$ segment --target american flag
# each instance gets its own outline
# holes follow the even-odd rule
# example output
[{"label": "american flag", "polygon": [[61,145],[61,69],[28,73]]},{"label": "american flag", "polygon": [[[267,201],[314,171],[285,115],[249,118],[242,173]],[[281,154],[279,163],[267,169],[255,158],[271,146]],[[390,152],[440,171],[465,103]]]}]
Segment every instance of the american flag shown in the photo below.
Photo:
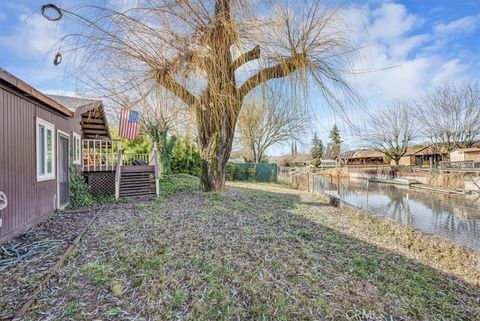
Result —
[{"label": "american flag", "polygon": [[119,127],[119,136],[127,139],[131,140],[135,139],[136,136],[137,126],[139,116],[138,112],[134,111],[131,111],[127,109],[122,109],[121,111]]}]

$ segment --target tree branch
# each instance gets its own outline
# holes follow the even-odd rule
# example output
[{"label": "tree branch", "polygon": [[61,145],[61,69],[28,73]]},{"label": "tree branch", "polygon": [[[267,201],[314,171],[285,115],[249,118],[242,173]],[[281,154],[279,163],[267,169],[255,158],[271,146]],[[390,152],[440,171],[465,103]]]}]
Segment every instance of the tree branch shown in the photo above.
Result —
[{"label": "tree branch", "polygon": [[287,76],[294,71],[306,64],[305,55],[301,54],[297,54],[293,56],[286,59],[281,60],[277,65],[271,67],[265,68],[259,71],[248,79],[244,83],[239,89],[241,97],[243,97],[254,88],[259,85],[269,80],[278,78],[282,78]]},{"label": "tree branch", "polygon": [[197,98],[184,87],[177,82],[168,72],[165,68],[161,70],[157,70],[155,74],[155,79],[157,83],[169,90],[179,98],[186,104],[192,108],[197,102]]},{"label": "tree branch", "polygon": [[257,59],[260,57],[260,49],[259,45],[257,45],[251,50],[243,54],[234,61],[231,66],[232,70],[234,71],[246,63]]}]

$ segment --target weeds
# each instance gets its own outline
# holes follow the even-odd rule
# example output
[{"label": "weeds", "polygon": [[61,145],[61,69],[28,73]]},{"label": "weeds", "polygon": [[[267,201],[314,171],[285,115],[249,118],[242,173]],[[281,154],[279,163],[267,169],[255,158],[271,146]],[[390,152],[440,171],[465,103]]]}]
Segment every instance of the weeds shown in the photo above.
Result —
[{"label": "weeds", "polygon": [[76,302],[70,302],[66,304],[63,309],[63,313],[62,316],[67,318],[70,317],[74,316],[79,310],[79,304]]},{"label": "weeds", "polygon": [[112,272],[113,268],[109,265],[104,263],[96,262],[92,262],[86,264],[81,267],[81,272],[87,273],[91,275],[92,280],[95,285],[110,286],[112,282]]}]

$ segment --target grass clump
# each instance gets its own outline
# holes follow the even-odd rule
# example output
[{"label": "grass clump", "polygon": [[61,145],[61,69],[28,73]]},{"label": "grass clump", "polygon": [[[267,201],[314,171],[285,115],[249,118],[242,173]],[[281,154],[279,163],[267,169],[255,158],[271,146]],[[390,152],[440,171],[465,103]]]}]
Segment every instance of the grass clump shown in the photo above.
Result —
[{"label": "grass clump", "polygon": [[160,189],[161,195],[166,196],[171,195],[178,192],[187,191],[198,191],[200,182],[199,178],[188,174],[175,174],[169,176],[165,178],[160,181]]},{"label": "grass clump", "polygon": [[62,316],[67,318],[72,317],[77,314],[79,310],[79,306],[78,302],[69,302],[63,307],[63,311]]},{"label": "grass clump", "polygon": [[92,278],[93,284],[98,286],[100,285],[107,286],[111,285],[112,281],[112,272],[113,268],[110,265],[96,261],[97,262],[93,262],[87,263],[81,267],[81,272],[89,274]]}]

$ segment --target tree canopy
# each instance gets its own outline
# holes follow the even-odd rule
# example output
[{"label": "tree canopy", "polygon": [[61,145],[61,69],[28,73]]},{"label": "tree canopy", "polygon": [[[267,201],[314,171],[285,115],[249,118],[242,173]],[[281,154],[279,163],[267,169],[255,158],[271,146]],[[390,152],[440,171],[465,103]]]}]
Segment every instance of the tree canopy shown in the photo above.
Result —
[{"label": "tree canopy", "polygon": [[[80,69],[84,66],[85,73],[94,70],[94,78],[107,78],[126,69],[136,74],[136,79],[153,82],[176,96],[191,109],[197,122],[198,144],[202,161],[202,187],[206,190],[221,190],[224,186],[226,166],[231,151],[235,128],[245,97],[254,89],[265,82],[280,79],[288,80],[292,93],[303,93],[313,84],[329,105],[343,108],[338,96],[355,98],[355,93],[345,75],[351,67],[355,51],[341,12],[319,1],[289,1],[281,0],[261,1],[215,0],[172,1],[168,0],[146,1],[138,0],[132,8],[123,8],[107,2],[103,5],[80,6],[73,9],[59,8],[64,17],[75,19],[80,29],[66,36],[62,45],[62,53],[74,53]],[[131,81],[114,84],[120,92],[131,90]]]}]

